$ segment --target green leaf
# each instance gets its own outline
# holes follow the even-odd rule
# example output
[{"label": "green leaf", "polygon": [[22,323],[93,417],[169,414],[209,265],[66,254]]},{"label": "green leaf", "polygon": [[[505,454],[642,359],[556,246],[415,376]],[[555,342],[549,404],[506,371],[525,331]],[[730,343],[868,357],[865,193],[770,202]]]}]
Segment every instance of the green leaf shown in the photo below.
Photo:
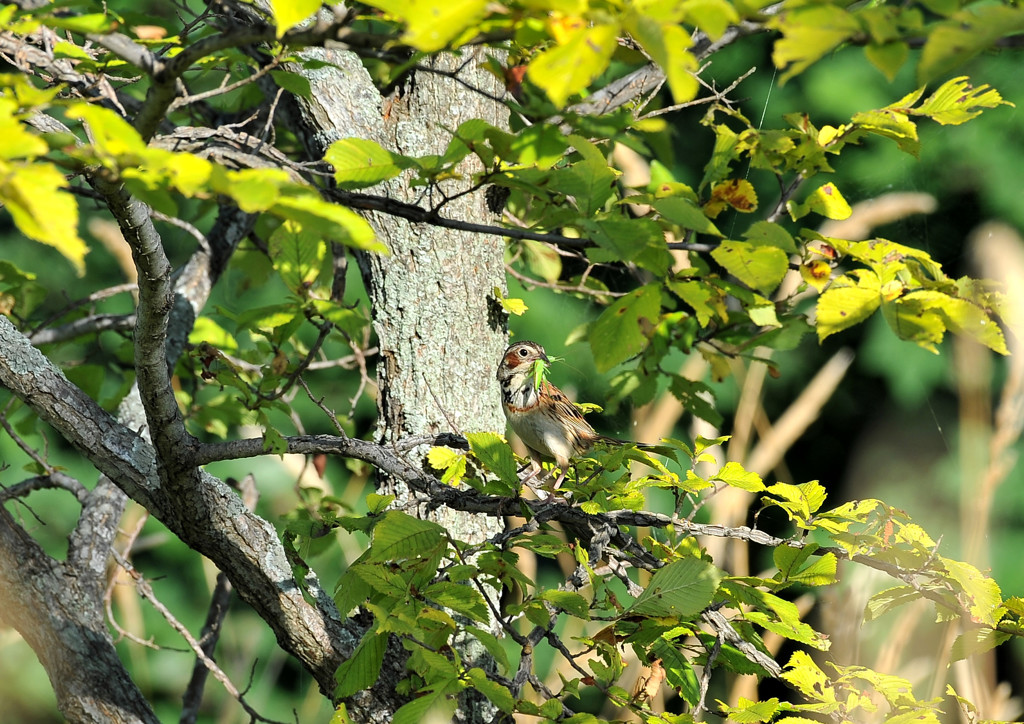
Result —
[{"label": "green leaf", "polygon": [[859,270],[838,278],[819,298],[817,306],[817,334],[820,341],[833,334],[862,322],[875,312],[881,302],[880,280],[876,274],[869,270]]},{"label": "green leaf", "polygon": [[547,187],[572,198],[583,217],[590,217],[597,213],[615,193],[615,184],[621,173],[609,167],[607,161],[581,161],[551,176]]},{"label": "green leaf", "polygon": [[493,634],[483,629],[470,625],[466,625],[466,631],[477,639],[483,646],[499,666],[502,671],[507,671],[509,668],[509,662],[506,650],[499,639]]},{"label": "green leaf", "polygon": [[759,221],[752,224],[742,236],[753,245],[776,247],[789,254],[795,254],[798,250],[793,238],[781,225],[765,221]]},{"label": "green leaf", "polygon": [[658,284],[648,284],[617,300],[606,309],[590,328],[589,341],[598,372],[606,372],[616,365],[640,353],[649,344],[649,334],[655,327],[659,318],[661,307],[660,288]]},{"label": "green leaf", "polygon": [[335,168],[334,178],[342,189],[357,189],[373,186],[399,175],[402,171],[415,165],[413,160],[403,155],[390,152],[373,141],[359,138],[345,138],[332,143],[323,158]]},{"label": "green leaf", "polygon": [[271,13],[276,26],[276,36],[280,39],[285,33],[311,16],[319,10],[322,4],[322,0],[270,0]]},{"label": "green leaf", "polygon": [[690,662],[677,648],[664,638],[660,638],[652,644],[650,651],[651,655],[661,660],[666,676],[667,683],[678,690],[683,699],[693,707],[698,703],[700,696],[700,684]]},{"label": "green leaf", "polygon": [[441,721],[450,721],[457,705],[457,701],[447,696],[442,692],[431,692],[413,699],[396,710],[390,724],[422,724],[426,722]]},{"label": "green leaf", "polygon": [[285,71],[271,71],[270,75],[277,86],[297,96],[304,98],[310,98],[312,93],[309,80],[304,76],[296,73]]},{"label": "green leaf", "polygon": [[917,71],[919,83],[924,84],[951,71],[979,53],[994,47],[999,39],[1024,31],[1024,8],[1000,4],[977,4],[956,13],[947,21],[939,23],[929,33],[920,57]]},{"label": "green leaf", "polygon": [[441,606],[479,622],[487,621],[488,609],[485,601],[479,592],[468,585],[455,583],[447,581],[438,581],[428,586],[423,592],[423,597]]},{"label": "green leaf", "polygon": [[605,70],[616,48],[619,29],[617,24],[600,24],[581,28],[571,33],[565,42],[541,53],[529,64],[527,76],[535,85],[544,90],[551,101],[557,108],[562,108],[571,96],[582,91]]},{"label": "green leaf", "polygon": [[500,710],[511,715],[515,706],[515,698],[507,688],[488,678],[486,673],[482,668],[474,667],[465,673],[472,686],[479,691]]},{"label": "green leaf", "polygon": [[707,217],[699,206],[691,200],[676,196],[656,200],[651,205],[670,223],[676,224],[685,229],[691,229],[699,233],[722,237],[723,235]]},{"label": "green leaf", "polygon": [[308,289],[320,274],[321,266],[326,256],[326,245],[320,235],[304,228],[296,222],[286,221],[271,234],[268,244],[268,252],[284,282],[293,293],[305,297],[308,293]]},{"label": "green leaf", "polygon": [[681,618],[695,615],[711,603],[722,576],[721,572],[709,562],[696,558],[687,558],[670,563],[654,573],[648,585],[627,610],[628,614],[656,617],[668,616]]},{"label": "green leaf", "polygon": [[369,688],[376,681],[379,676],[387,641],[387,636],[379,634],[375,624],[366,632],[350,658],[342,663],[335,675],[337,686],[334,693],[336,699],[346,698],[361,690]]},{"label": "green leaf", "polygon": [[589,620],[589,605],[586,599],[581,595],[577,593],[568,591],[553,589],[549,589],[541,592],[540,598],[551,603],[557,607],[578,618]]},{"label": "green leaf", "polygon": [[497,475],[502,482],[514,489],[519,488],[518,467],[512,450],[502,437],[494,433],[488,432],[475,432],[465,434],[472,452],[486,467]]},{"label": "green leaf", "polygon": [[777,288],[788,270],[789,261],[787,253],[774,246],[757,246],[748,242],[736,241],[724,241],[711,252],[711,256],[728,272],[748,286],[766,295],[770,294]]},{"label": "green leaf", "polygon": [[655,221],[647,218],[632,219],[616,214],[602,218],[587,220],[581,225],[583,232],[604,251],[609,252],[608,258],[600,258],[600,254],[589,254],[594,261],[634,261],[644,250],[652,248],[665,249],[664,233]]},{"label": "green leaf", "polygon": [[444,530],[441,526],[430,521],[421,520],[399,511],[393,510],[387,512],[375,528],[372,546],[369,550],[368,561],[390,561],[431,556],[441,546],[445,546]]},{"label": "green leaf", "polygon": [[943,557],[938,557],[949,576],[963,593],[961,597],[968,608],[973,622],[994,627],[998,621],[1000,608],[1002,601],[1000,589],[995,580],[981,573],[977,568],[967,563]]},{"label": "green leaf", "polygon": [[866,46],[864,50],[865,56],[878,70],[882,72],[890,83],[894,81],[897,74],[906,62],[909,56],[909,45],[905,42],[897,41],[882,43],[873,43]]}]

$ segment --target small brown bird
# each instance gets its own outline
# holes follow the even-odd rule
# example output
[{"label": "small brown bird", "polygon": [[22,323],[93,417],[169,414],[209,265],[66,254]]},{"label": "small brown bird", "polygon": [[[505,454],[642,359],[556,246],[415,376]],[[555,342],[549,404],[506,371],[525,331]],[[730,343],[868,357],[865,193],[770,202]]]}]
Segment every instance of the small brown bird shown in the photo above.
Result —
[{"label": "small brown bird", "polygon": [[519,341],[507,348],[498,367],[497,376],[501,389],[503,410],[512,429],[528,449],[532,462],[533,471],[522,482],[526,482],[541,472],[541,462],[554,462],[561,471],[554,484],[555,489],[563,481],[569,466],[570,459],[584,453],[598,440],[618,445],[625,442],[598,434],[571,401],[557,387],[542,379],[538,388],[534,365],[539,361],[546,364],[548,359],[542,346],[532,341]]}]

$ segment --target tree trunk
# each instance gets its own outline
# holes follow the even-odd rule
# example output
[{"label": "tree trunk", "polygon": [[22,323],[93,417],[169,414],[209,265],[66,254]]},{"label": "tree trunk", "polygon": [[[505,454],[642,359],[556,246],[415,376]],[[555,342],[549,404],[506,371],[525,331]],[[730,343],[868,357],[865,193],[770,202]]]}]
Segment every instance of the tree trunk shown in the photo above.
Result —
[{"label": "tree trunk", "polygon": [[[506,289],[502,239],[371,215],[367,218],[390,251],[389,255],[360,254],[359,261],[371,303],[372,318],[380,352],[377,372],[380,392],[377,439],[384,443],[412,435],[504,429],[494,370],[507,341],[506,318],[492,291]],[[435,72],[416,71],[392,97],[382,98],[358,58],[348,52],[309,49],[302,54],[332,63],[311,71],[296,65],[288,69],[305,75],[313,88],[310,97],[294,99],[292,124],[314,158],[321,158],[331,142],[346,137],[368,138],[387,148],[409,156],[443,154],[453,132],[462,121],[480,117],[499,127],[507,126],[507,110],[492,99],[502,92],[495,78],[478,66],[483,54],[458,59],[448,55],[432,60]],[[423,506],[419,513],[443,525],[458,539],[477,543],[500,531],[501,519]],[[400,667],[389,669],[389,656],[364,715],[383,722],[388,718],[384,708],[402,703],[394,700],[393,677],[402,675]],[[443,206],[445,216],[473,221],[490,218],[482,192],[465,195]],[[386,193],[392,198],[425,206],[439,202],[400,178],[386,185]],[[465,702],[456,715],[458,721],[494,721],[493,707]],[[379,482],[380,490],[397,495],[397,503],[409,509],[417,504],[403,482],[385,478]],[[488,666],[483,651],[461,651],[464,661]],[[463,66],[458,77],[492,97],[471,91],[450,76]],[[449,196],[461,189],[445,188]]]}]

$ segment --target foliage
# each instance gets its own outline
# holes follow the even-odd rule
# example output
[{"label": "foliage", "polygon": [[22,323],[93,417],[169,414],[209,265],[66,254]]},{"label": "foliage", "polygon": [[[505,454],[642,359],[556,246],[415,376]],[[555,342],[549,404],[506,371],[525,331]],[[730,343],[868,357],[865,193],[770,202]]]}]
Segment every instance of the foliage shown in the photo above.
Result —
[{"label": "foliage", "polygon": [[[839,662],[821,663],[808,652],[829,650],[831,640],[801,616],[792,594],[837,585],[841,567],[874,568],[895,581],[868,601],[866,622],[924,600],[940,620],[962,623],[951,658],[978,655],[1023,634],[1024,605],[975,566],[940,554],[938,544],[904,512],[873,498],[828,507],[822,484],[773,481],[711,452],[729,438],[664,439],[656,449],[602,445],[581,457],[554,500],[523,498],[514,450],[497,432],[470,430],[429,447],[416,470],[383,446],[357,447],[343,431],[362,433],[355,406],[366,385],[373,310],[345,300],[339,258],[389,253],[360,211],[458,229],[474,222],[448,216],[449,200],[484,191],[506,223],[476,230],[507,235],[512,274],[595,304],[597,317],[577,331],[600,374],[614,371],[613,398],[644,406],[666,390],[693,416],[722,425],[711,382],[729,377],[737,360],[762,361],[813,332],[820,343],[880,315],[898,338],[936,352],[949,331],[1002,355],[1010,353],[1002,327],[1013,317],[1003,290],[983,280],[950,276],[930,254],[905,242],[827,236],[817,225],[849,217],[852,208],[830,173],[863,143],[879,138],[912,158],[921,154],[921,124],[959,126],[1009,104],[996,89],[950,72],[1024,28],[1024,11],[1014,6],[929,0],[902,5],[704,0],[609,3],[542,0],[503,3],[373,0],[347,14],[322,12],[320,3],[281,2],[242,8],[228,23],[212,9],[187,12],[191,23],[157,28],[118,4],[79,3],[74,11],[5,5],[0,13],[3,53],[49,46],[53,53],[0,77],[0,200],[21,235],[54,248],[86,279],[94,262],[79,224],[87,195],[98,198],[126,233],[133,227],[118,194],[145,205],[145,216],[195,235],[201,252],[213,253],[212,230],[225,208],[251,215],[253,246],[230,254],[229,272],[245,280],[195,320],[176,366],[173,408],[204,463],[289,452],[336,453],[400,477],[440,507],[523,521],[482,542],[459,541],[444,525],[393,506],[394,497],[372,493],[359,505],[306,491],[276,533],[308,604],[321,606],[308,559],[334,545],[338,529],[368,540],[333,586],[335,612],[360,628],[326,694],[344,722],[347,704],[382,680],[384,665],[401,654],[396,723],[450,715],[474,692],[498,712],[573,722],[597,721],[580,703],[590,692],[642,721],[692,721],[711,711],[737,721],[852,720],[867,716],[936,722],[944,708],[974,706],[951,690],[947,699],[919,699],[905,678]],[[364,137],[339,138],[321,158],[308,158],[256,84],[265,76],[299,97],[312,93],[307,75],[331,64],[302,54],[329,41],[359,56],[384,90],[431,71],[434,54],[488,49],[487,66],[507,87],[510,127],[475,119],[444,130],[445,152],[416,155]],[[760,30],[774,33],[772,58],[785,83],[843,46],[855,46],[890,80],[916,55],[917,90],[833,126],[796,111],[777,129],[752,122],[724,91],[702,96],[701,64],[713,49]],[[667,123],[649,109],[655,95],[613,100],[615,81],[652,71],[668,90],[668,111],[706,105],[699,124],[714,138],[698,183],[688,184],[654,161],[651,182],[629,185],[611,159],[619,146],[650,157]],[[76,305],[52,316],[40,284],[44,269],[0,261],[0,308],[27,335],[84,317]],[[325,355],[360,371],[349,414],[339,418],[312,393],[300,415],[295,394]],[[706,501],[728,489],[756,495],[755,513],[788,521],[780,534],[700,520]],[[771,549],[774,569],[761,577],[726,569],[702,543],[713,536]],[[120,351],[133,373],[97,368],[93,397],[109,408],[135,379],[146,385],[145,340]],[[779,680],[790,697],[714,701],[710,682],[735,673]],[[569,563],[570,575],[553,587],[521,570],[525,555]],[[537,650],[545,647],[571,671],[554,691],[538,675]],[[250,109],[281,133],[251,142],[226,117],[245,125]],[[694,378],[667,363],[681,355],[701,356],[712,373]],[[302,421],[330,417],[338,438],[309,440]],[[3,420],[21,415],[22,436],[40,414],[27,393]],[[147,312],[147,251],[132,247],[141,278],[138,319]],[[260,428],[260,448],[230,448],[241,425]],[[483,288],[507,314],[522,314],[530,302]],[[280,292],[272,303],[245,304],[244,292],[269,284]],[[400,203],[387,195],[397,185],[422,190],[423,205]],[[622,685],[630,659],[651,673],[644,687]],[[210,150],[201,131],[215,129],[219,139],[245,151],[236,155]],[[54,479],[60,471],[40,448],[29,470]],[[793,652],[781,667],[766,637],[789,641]],[[767,202],[749,173],[774,180],[779,196]],[[624,286],[604,269],[633,268],[640,280]],[[655,695],[664,688],[683,703],[671,714]],[[647,511],[659,494],[671,501],[665,512]],[[58,335],[53,360],[70,356]],[[123,79],[130,92],[114,91],[110,79]]]}]

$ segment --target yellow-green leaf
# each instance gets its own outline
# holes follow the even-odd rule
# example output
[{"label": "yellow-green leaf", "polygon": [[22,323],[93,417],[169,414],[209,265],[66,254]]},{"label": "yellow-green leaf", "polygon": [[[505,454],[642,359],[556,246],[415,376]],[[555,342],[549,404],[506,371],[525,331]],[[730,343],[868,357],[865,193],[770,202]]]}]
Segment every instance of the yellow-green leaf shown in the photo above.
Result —
[{"label": "yellow-green leaf", "polygon": [[748,242],[730,240],[723,242],[711,252],[711,256],[725,269],[746,285],[766,295],[770,294],[780,284],[788,269],[788,255],[778,247],[766,246],[756,246]]},{"label": "yellow-green leaf", "polygon": [[11,164],[0,162],[0,200],[21,232],[31,239],[53,247],[72,263],[80,277],[85,272],[84,259],[88,249],[78,233],[78,207],[74,196],[62,189],[67,185],[63,174],[49,163]]},{"label": "yellow-green leaf", "polygon": [[883,73],[889,82],[894,81],[897,74],[904,64],[909,56],[909,45],[901,40],[878,44],[870,44],[864,48],[865,57],[879,70]]},{"label": "yellow-green leaf", "polygon": [[787,202],[787,209],[794,221],[799,219],[811,212],[817,213],[830,219],[843,220],[849,217],[852,212],[851,208],[836,186],[830,181],[812,192],[804,202],[800,203],[792,201]]},{"label": "yellow-green leaf", "polygon": [[326,255],[326,245],[322,237],[313,230],[305,228],[295,221],[285,221],[271,234],[268,245],[269,254],[286,285],[294,293],[305,296],[308,288],[320,274],[321,266]]},{"label": "yellow-green leaf", "polygon": [[413,164],[412,160],[400,154],[393,154],[371,140],[356,138],[346,138],[333,142],[325,154],[325,160],[335,168],[335,180],[341,188],[354,189],[372,186],[398,175]]},{"label": "yellow-green leaf", "polygon": [[924,115],[943,125],[959,125],[981,114],[981,109],[1013,104],[1005,101],[997,91],[984,84],[977,87],[972,86],[965,75],[946,82],[916,108],[911,108],[909,112],[919,115]]},{"label": "yellow-green leaf", "polygon": [[833,283],[820,297],[817,306],[816,326],[819,342],[829,336],[864,321],[878,308],[881,302],[880,280],[876,274],[869,270],[857,270],[856,274],[852,273],[836,279]]},{"label": "yellow-green leaf", "polygon": [[619,29],[617,24],[601,24],[581,28],[570,34],[565,42],[541,53],[529,64],[527,76],[534,84],[545,91],[549,99],[559,108],[563,107],[571,96],[582,91],[605,70],[616,48]]},{"label": "yellow-green leaf", "polygon": [[279,39],[289,30],[310,17],[319,10],[323,3],[322,0],[270,0],[271,13],[276,25],[276,34]]},{"label": "yellow-green leaf", "polygon": [[690,36],[680,24],[672,22],[661,23],[649,15],[639,13],[628,16],[626,20],[628,32],[637,40],[647,53],[664,71],[668,86],[676,103],[686,103],[696,96],[699,85],[693,73],[698,67],[697,59],[687,50],[692,43]]},{"label": "yellow-green leaf", "polygon": [[855,34],[861,31],[860,24],[856,18],[845,10],[834,5],[807,4],[781,13],[771,23],[772,27],[781,32],[783,37],[776,41],[772,57],[777,68],[786,70],[781,79],[782,83],[801,72]]},{"label": "yellow-green leaf", "polygon": [[459,35],[475,25],[482,18],[487,6],[487,0],[369,0],[368,4],[383,10],[406,24],[406,31],[401,38],[403,42],[421,51],[430,52],[441,50]]},{"label": "yellow-green leaf", "polygon": [[303,189],[286,196],[281,196],[270,210],[276,216],[297,221],[306,229],[317,231],[324,237],[347,245],[380,253],[387,253],[387,247],[377,240],[371,227],[362,217],[349,209],[323,200],[311,189]]}]

